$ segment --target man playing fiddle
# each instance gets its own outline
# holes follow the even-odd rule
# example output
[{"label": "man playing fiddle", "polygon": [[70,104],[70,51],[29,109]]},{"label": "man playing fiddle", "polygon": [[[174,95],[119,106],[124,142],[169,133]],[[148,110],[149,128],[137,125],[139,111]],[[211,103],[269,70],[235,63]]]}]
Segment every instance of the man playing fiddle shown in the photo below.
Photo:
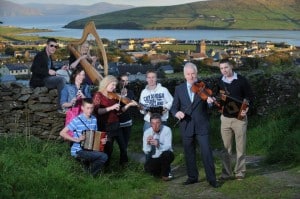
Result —
[{"label": "man playing fiddle", "polygon": [[[245,160],[246,142],[247,118],[247,113],[249,108],[242,110],[238,109],[239,104],[245,99],[251,104],[254,99],[254,95],[250,86],[246,78],[234,72],[233,71],[233,64],[227,59],[222,59],[220,62],[220,69],[222,76],[219,81],[218,85],[221,95],[227,96],[225,101],[221,101],[223,104],[223,111],[221,117],[221,134],[225,150],[224,153],[222,163],[223,167],[221,176],[220,180],[227,180],[232,178],[233,173],[232,173],[230,156],[232,153],[232,142],[233,136],[235,136],[236,150],[236,162],[234,170],[234,175],[237,180],[241,180],[245,177],[246,167]],[[237,119],[239,113],[242,119]]]},{"label": "man playing fiddle", "polygon": [[184,76],[187,81],[177,86],[176,85],[174,99],[171,109],[171,114],[180,120],[179,125],[181,135],[183,143],[187,173],[188,179],[182,184],[187,185],[197,183],[199,179],[199,175],[196,161],[196,142],[200,148],[202,161],[205,169],[206,178],[210,185],[215,188],[219,186],[216,180],[214,162],[212,153],[209,141],[209,120],[207,111],[208,103],[212,103],[213,99],[209,96],[206,100],[202,100],[199,95],[192,92],[191,88],[196,81],[197,83],[197,68],[194,64],[189,62],[185,64],[184,69]]}]

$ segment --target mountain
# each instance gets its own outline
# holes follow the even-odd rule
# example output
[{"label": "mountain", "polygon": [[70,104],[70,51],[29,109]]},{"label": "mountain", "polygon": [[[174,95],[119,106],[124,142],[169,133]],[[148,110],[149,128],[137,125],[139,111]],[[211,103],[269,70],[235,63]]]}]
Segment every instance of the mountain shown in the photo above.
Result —
[{"label": "mountain", "polygon": [[31,3],[27,4],[18,4],[10,2],[11,1],[1,0],[0,5],[0,16],[4,17],[11,16],[30,16],[47,15],[51,16],[56,15],[75,15],[88,16],[107,13],[122,10],[133,8],[135,6],[127,5],[113,4],[102,2],[87,6],[79,5],[54,4]]},{"label": "mountain", "polygon": [[107,13],[116,11],[129,9],[134,7],[135,6],[127,5],[113,4],[102,2],[101,3],[97,3],[92,5],[87,6],[79,5],[75,5],[55,4],[26,4],[27,6],[41,10],[44,15],[54,15],[52,14],[59,15],[76,15],[76,14],[80,15],[89,16]]},{"label": "mountain", "polygon": [[9,1],[3,0],[1,0],[0,5],[0,17],[4,17],[23,16],[30,16],[34,15],[39,16],[37,15],[42,15],[41,11],[37,9],[32,8],[19,4],[13,3]]},{"label": "mountain", "polygon": [[279,29],[286,30],[300,30],[300,17],[299,13],[300,9],[300,0],[253,0],[249,1],[241,0],[213,0],[209,1],[203,1],[173,6],[153,7],[141,7],[93,16],[71,22],[64,27],[69,28],[83,28],[88,21],[93,20],[96,26],[103,29],[246,29],[275,30]]}]

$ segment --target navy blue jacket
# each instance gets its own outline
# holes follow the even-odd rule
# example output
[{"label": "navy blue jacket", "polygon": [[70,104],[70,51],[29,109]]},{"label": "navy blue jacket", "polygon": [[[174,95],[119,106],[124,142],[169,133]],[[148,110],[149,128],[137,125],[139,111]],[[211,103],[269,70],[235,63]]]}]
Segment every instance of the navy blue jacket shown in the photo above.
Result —
[{"label": "navy blue jacket", "polygon": [[182,136],[186,136],[190,137],[194,135],[195,134],[205,135],[209,133],[209,117],[207,111],[208,106],[206,101],[201,100],[200,96],[196,94],[195,93],[193,103],[192,103],[189,97],[187,86],[186,82],[176,86],[175,90],[174,99],[170,112],[171,112],[173,116],[179,111],[181,111],[185,113],[185,117],[181,120],[179,125]]}]

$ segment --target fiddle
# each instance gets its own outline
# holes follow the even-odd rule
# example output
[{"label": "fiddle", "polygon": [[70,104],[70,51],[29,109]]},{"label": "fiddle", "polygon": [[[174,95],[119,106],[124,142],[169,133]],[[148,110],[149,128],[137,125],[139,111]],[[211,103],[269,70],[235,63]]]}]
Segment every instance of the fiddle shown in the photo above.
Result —
[{"label": "fiddle", "polygon": [[[124,97],[116,93],[112,92],[108,92],[108,96],[106,96],[110,99],[119,100],[117,101],[121,102],[126,105],[126,104],[130,104],[128,103],[132,102],[132,100],[126,97]],[[138,109],[142,109],[142,105],[138,104],[137,105]]]},{"label": "fiddle", "polygon": [[205,101],[210,97],[213,99],[213,103],[218,107],[220,108],[221,106],[212,95],[213,93],[211,89],[207,88],[204,82],[200,81],[198,81],[193,84],[191,88],[192,92],[194,92],[194,93],[199,95],[201,99]]}]

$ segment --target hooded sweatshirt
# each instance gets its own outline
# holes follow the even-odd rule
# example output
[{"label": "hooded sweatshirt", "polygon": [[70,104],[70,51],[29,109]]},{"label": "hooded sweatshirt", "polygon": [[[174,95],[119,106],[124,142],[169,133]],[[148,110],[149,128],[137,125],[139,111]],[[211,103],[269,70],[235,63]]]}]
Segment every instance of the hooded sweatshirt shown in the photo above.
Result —
[{"label": "hooded sweatshirt", "polygon": [[151,90],[146,86],[141,93],[139,102],[142,106],[143,104],[144,110],[139,111],[144,115],[144,121],[150,122],[150,113],[146,110],[152,107],[158,107],[162,106],[163,108],[168,110],[162,116],[162,121],[167,121],[167,120],[169,116],[169,111],[171,107],[173,102],[173,98],[168,89],[164,87],[159,83],[158,82],[156,88]]}]

